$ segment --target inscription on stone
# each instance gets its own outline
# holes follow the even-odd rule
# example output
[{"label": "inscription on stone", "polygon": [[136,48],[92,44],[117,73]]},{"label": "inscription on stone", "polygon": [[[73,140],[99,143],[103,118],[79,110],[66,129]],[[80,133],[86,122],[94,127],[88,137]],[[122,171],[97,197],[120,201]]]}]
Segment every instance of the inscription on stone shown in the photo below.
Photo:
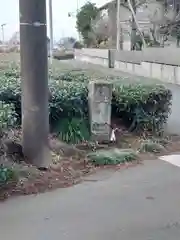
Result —
[{"label": "inscription on stone", "polygon": [[109,126],[105,123],[99,123],[95,122],[93,123],[92,124],[92,132],[96,134],[103,134],[108,132]]},{"label": "inscription on stone", "polygon": [[107,101],[111,100],[110,98],[111,94],[110,96],[110,90],[107,86],[103,86],[99,85],[99,87],[97,84],[97,87],[95,91],[95,101],[102,102],[109,102]]}]

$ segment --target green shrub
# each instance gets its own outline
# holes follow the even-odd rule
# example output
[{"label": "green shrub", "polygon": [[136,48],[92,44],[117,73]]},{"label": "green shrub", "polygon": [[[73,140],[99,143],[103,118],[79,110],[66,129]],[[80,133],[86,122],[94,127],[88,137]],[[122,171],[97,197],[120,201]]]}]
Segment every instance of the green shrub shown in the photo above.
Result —
[{"label": "green shrub", "polygon": [[79,82],[73,82],[61,81],[53,80],[50,85],[50,96],[49,100],[50,118],[50,122],[51,126],[55,125],[60,119],[67,118],[71,119],[75,117],[78,118],[82,119],[84,118],[88,118],[88,100],[87,98],[88,92],[87,88],[83,83]]},{"label": "green shrub", "polygon": [[168,118],[170,112],[171,106],[172,95],[171,91],[167,89],[161,85],[154,85],[133,84],[129,85],[125,85],[117,86],[116,87],[113,92],[112,115],[118,117],[122,119],[124,123],[128,126],[130,131],[136,130],[139,131],[151,131],[157,133],[161,132]]},{"label": "green shrub", "polygon": [[130,162],[134,160],[137,160],[138,156],[137,156],[136,152],[135,152],[131,149],[118,149],[114,148],[116,149],[101,150],[97,150],[99,151],[92,152],[88,154],[89,159],[96,165],[114,165],[127,162]]},{"label": "green shrub", "polygon": [[83,119],[76,118],[72,117],[74,118],[66,118],[60,119],[57,123],[55,128],[55,132],[57,133],[59,138],[63,141],[70,143],[78,144],[78,143],[90,140],[89,122],[87,120]]},{"label": "green shrub", "polygon": [[6,184],[11,183],[16,183],[18,179],[18,177],[16,173],[13,169],[1,166],[0,167],[0,188],[5,186]]},{"label": "green shrub", "polygon": [[[0,75],[0,101],[4,103],[9,105],[9,103],[11,108],[13,105],[13,110],[16,114],[15,115],[17,123],[20,124],[21,122],[21,84],[19,74],[17,69],[13,68],[9,71],[1,72]],[[14,112],[13,113],[12,111],[13,119],[14,117]]]},{"label": "green shrub", "polygon": [[[147,131],[160,132],[167,120],[170,111],[172,95],[170,91],[161,85],[146,85],[138,84],[124,85],[113,80],[115,86],[113,91],[112,108],[112,116],[121,119],[127,127],[128,126],[130,131],[136,130],[137,131]],[[49,97],[49,111],[50,125],[53,132],[54,127],[61,124],[65,119],[69,119],[68,122],[71,126],[72,118],[88,121],[88,90],[87,85],[90,78],[85,74],[74,71],[60,75],[57,71],[49,73],[51,77],[49,83],[49,88],[50,92]],[[21,120],[21,87],[18,67],[4,72],[0,72],[0,100],[8,104],[13,104],[17,117],[19,125]],[[113,81],[110,77],[108,81]]]},{"label": "green shrub", "polygon": [[61,80],[71,82],[87,82],[89,81],[89,77],[83,73],[75,72],[69,72],[64,74],[63,74],[59,76],[59,80]]},{"label": "green shrub", "polygon": [[[88,113],[87,104],[88,106],[87,99],[87,87],[83,83],[83,75],[78,76],[80,79],[80,81],[73,82],[73,76],[68,73],[67,75],[63,75],[59,76],[59,77],[65,80],[57,80],[58,76],[56,76],[56,79],[52,78],[49,82],[50,95],[49,96],[50,123],[54,123],[61,118],[72,117],[87,117]],[[15,111],[17,114],[17,118],[19,125],[21,120],[21,90],[20,77],[18,77],[18,72],[10,70],[11,71],[1,72],[0,77],[0,100],[8,104],[13,104]],[[66,78],[71,77],[72,82],[69,82]]]},{"label": "green shrub", "polygon": [[16,113],[15,113],[13,104],[5,104],[4,102],[0,101],[0,128],[1,130],[5,129],[9,129],[7,128],[14,126],[16,123]]}]

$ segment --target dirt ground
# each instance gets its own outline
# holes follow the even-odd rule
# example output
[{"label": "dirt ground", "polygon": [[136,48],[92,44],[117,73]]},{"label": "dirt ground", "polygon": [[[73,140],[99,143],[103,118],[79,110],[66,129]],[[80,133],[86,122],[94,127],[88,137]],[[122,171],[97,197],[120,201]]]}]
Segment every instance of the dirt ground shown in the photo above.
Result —
[{"label": "dirt ground", "polygon": [[[88,145],[84,143],[76,146],[72,145],[68,145],[59,141],[59,140],[53,137],[50,137],[50,146],[52,157],[52,161],[49,168],[45,171],[39,170],[36,167],[26,163],[23,159],[20,160],[19,156],[13,156],[7,157],[7,155],[2,155],[0,159],[1,163],[5,166],[10,166],[18,173],[19,179],[18,183],[10,183],[8,186],[0,188],[0,200],[4,200],[11,196],[23,195],[32,194],[36,194],[41,192],[50,191],[57,188],[62,188],[71,186],[75,184],[80,183],[85,175],[91,174],[103,168],[109,168],[114,169],[114,171],[124,168],[135,166],[138,164],[142,164],[144,160],[156,160],[159,155],[164,155],[177,152],[179,151],[180,141],[180,136],[165,136],[164,139],[166,139],[164,147],[162,151],[157,153],[149,152],[139,152],[138,156],[139,156],[138,160],[130,163],[125,164],[121,164],[117,166],[95,166],[91,164],[88,160],[86,156],[87,152],[92,151],[92,146]],[[130,134],[125,131],[117,138],[117,142],[109,145],[99,145],[93,146],[93,150],[96,150],[104,148],[106,149],[114,147],[122,149],[130,148],[136,151],[139,151],[142,141],[142,137],[138,136],[134,134]],[[18,130],[18,134],[14,137],[14,140],[19,141],[20,137],[20,133]]]}]

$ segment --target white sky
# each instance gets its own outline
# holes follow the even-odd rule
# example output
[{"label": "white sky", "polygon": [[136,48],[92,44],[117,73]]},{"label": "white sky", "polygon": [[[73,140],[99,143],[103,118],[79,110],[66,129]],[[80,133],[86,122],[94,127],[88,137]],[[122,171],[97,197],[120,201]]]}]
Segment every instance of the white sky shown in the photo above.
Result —
[{"label": "white sky", "polygon": [[[77,8],[77,1],[80,8],[87,0],[52,0],[53,4],[53,18],[54,36],[55,40],[59,40],[59,38],[67,36],[72,36],[77,37],[77,34],[75,26],[76,21],[75,17],[69,18],[68,17],[68,12],[75,12]],[[0,0],[0,25],[4,23],[8,23],[7,24],[4,29],[5,31],[5,40],[7,40],[11,37],[14,32],[19,30],[19,0]],[[110,1],[108,0],[92,0],[92,2],[95,2],[98,7]],[[2,39],[2,34],[0,31],[0,39]],[[48,11],[48,6],[47,8],[47,13]],[[47,19],[48,21],[48,16]]]}]

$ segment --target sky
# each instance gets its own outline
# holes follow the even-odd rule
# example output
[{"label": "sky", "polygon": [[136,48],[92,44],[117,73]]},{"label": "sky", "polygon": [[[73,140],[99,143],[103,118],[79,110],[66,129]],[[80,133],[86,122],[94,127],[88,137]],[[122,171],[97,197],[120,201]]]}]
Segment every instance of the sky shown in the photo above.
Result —
[{"label": "sky", "polygon": [[[77,38],[78,35],[75,26],[76,24],[75,13],[77,9],[77,1],[79,8],[87,2],[87,0],[52,0],[53,8],[53,20],[54,38],[56,41],[58,40],[62,37],[72,36]],[[6,23],[6,24],[5,28],[4,26],[5,40],[7,40],[11,37],[13,33],[19,30],[19,0],[0,0],[0,25]],[[110,1],[108,0],[92,0],[91,2],[97,3],[96,4],[97,8],[98,7]],[[68,16],[68,12],[73,13],[74,13],[74,17],[69,18]],[[49,19],[47,13],[47,24],[48,24]],[[2,34],[0,31],[0,39],[2,39]],[[47,1],[47,12],[48,14],[48,0]],[[48,30],[48,36],[49,34],[49,28]]]}]

